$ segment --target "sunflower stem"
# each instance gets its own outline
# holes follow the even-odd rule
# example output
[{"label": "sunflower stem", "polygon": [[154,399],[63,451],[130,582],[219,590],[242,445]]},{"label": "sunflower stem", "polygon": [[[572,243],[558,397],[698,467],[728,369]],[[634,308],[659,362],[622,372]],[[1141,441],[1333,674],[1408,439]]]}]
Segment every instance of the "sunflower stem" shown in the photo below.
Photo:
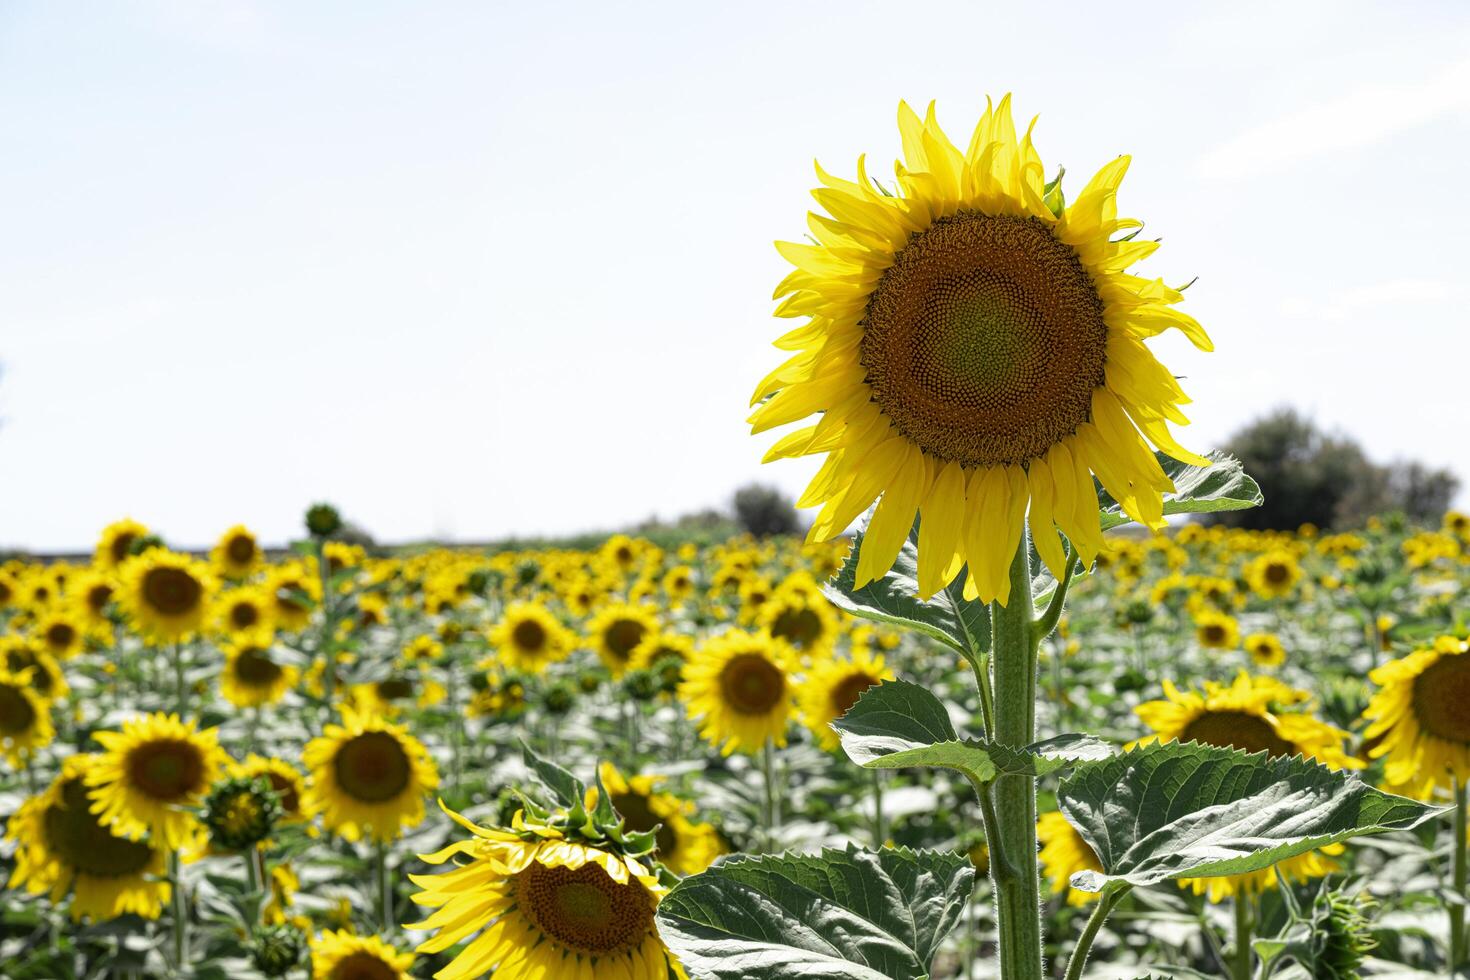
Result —
[{"label": "sunflower stem", "polygon": [[172,662],[174,671],[176,704],[176,711],[181,719],[185,718],[187,707],[187,694],[182,642],[175,642],[172,646]]},{"label": "sunflower stem", "polygon": [[1106,891],[1097,903],[1074,948],[1070,958],[1064,980],[1081,980],[1087,959],[1096,936],[1110,913],[1121,898],[1131,890],[1131,885],[1125,883],[1118,888]]},{"label": "sunflower stem", "polygon": [[1467,953],[1467,933],[1465,919],[1465,904],[1470,897],[1466,887],[1470,882],[1470,867],[1467,863],[1467,810],[1470,806],[1470,788],[1465,781],[1457,778],[1455,782],[1455,796],[1456,802],[1453,826],[1454,842],[1454,895],[1448,904],[1450,948],[1450,972],[1466,961]]},{"label": "sunflower stem", "polygon": [[775,760],[775,749],[773,740],[768,738],[763,745],[761,755],[761,764],[763,779],[763,810],[764,850],[768,853],[774,853],[777,831],[780,820],[779,802],[776,795]]},{"label": "sunflower stem", "polygon": [[1252,980],[1252,934],[1254,923],[1252,902],[1248,893],[1243,888],[1234,898],[1235,942],[1231,963],[1231,980]]},{"label": "sunflower stem", "polygon": [[172,886],[172,942],[174,965],[181,974],[187,972],[188,944],[187,928],[188,906],[182,874],[182,863],[178,850],[171,850],[169,854],[168,863],[169,879]]},{"label": "sunflower stem", "polygon": [[[995,780],[992,793],[998,824],[992,843],[991,873],[996,895],[1000,953],[1000,975],[1008,980],[1040,980],[1043,975],[1039,911],[1040,900],[1036,829],[1036,784],[1031,776],[1010,775]],[[1023,533],[1009,570],[1010,590],[1007,604],[992,603],[992,652],[994,660],[994,727],[990,738],[1002,745],[1020,749],[1035,742],[1036,666],[1038,639],[1034,626],[1028,541]]]},{"label": "sunflower stem", "polygon": [[382,841],[375,842],[374,860],[375,876],[377,886],[381,928],[385,937],[392,934],[394,928],[392,883],[389,874],[387,856],[387,845]]},{"label": "sunflower stem", "polygon": [[872,784],[874,815],[873,829],[874,845],[875,849],[882,849],[887,839],[883,809],[883,780],[881,770],[875,768],[870,770]]},{"label": "sunflower stem", "polygon": [[262,888],[261,871],[258,861],[258,849],[253,845],[241,853],[246,866],[248,887],[251,893],[259,892]]},{"label": "sunflower stem", "polygon": [[335,696],[336,666],[332,630],[330,573],[325,549],[326,538],[318,538],[316,551],[321,594],[322,625],[318,644],[319,650],[323,658],[323,679],[324,701],[329,712]]}]

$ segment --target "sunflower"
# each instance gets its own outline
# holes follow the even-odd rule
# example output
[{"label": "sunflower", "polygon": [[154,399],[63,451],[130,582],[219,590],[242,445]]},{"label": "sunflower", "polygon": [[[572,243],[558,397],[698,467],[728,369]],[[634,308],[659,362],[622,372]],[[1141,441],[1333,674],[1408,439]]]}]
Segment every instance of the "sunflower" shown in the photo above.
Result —
[{"label": "sunflower", "polygon": [[424,818],[423,796],[438,785],[438,771],[423,745],[404,728],[375,715],[361,713],[348,706],[342,706],[342,724],[327,724],[323,734],[306,745],[301,759],[312,776],[304,804],[309,811],[322,814],[324,827],[353,842],[365,834],[382,843],[398,838],[403,828],[418,825]]},{"label": "sunflower", "polygon": [[242,708],[257,707],[278,703],[296,685],[300,671],[294,666],[274,660],[270,645],[250,640],[245,640],[224,646],[225,664],[220,676],[221,693],[230,703]]},{"label": "sunflower", "polygon": [[632,653],[647,635],[658,631],[658,622],[653,613],[643,606],[630,603],[613,603],[603,608],[595,615],[588,628],[598,653],[614,677],[620,677],[630,666]]},{"label": "sunflower", "polygon": [[15,676],[29,669],[29,685],[42,700],[53,701],[65,698],[70,690],[59,662],[32,640],[19,636],[0,637],[0,666]]},{"label": "sunflower", "polygon": [[116,589],[115,577],[109,572],[93,568],[88,568],[80,571],[68,581],[68,594],[76,610],[89,627],[111,627],[111,620],[108,614]]},{"label": "sunflower", "polygon": [[133,543],[149,535],[149,529],[144,525],[130,519],[124,519],[113,523],[104,528],[94,553],[94,564],[105,570],[115,569],[125,563],[130,556]]},{"label": "sunflower", "polygon": [[777,590],[776,594],[761,604],[757,620],[774,637],[788,643],[801,654],[809,656],[824,654],[833,648],[841,628],[839,616],[828,600],[818,592],[805,592],[799,588],[791,588],[788,583]]},{"label": "sunflower", "polygon": [[490,631],[488,638],[503,664],[510,669],[531,674],[540,674],[548,664],[564,659],[577,643],[575,637],[540,603],[519,601],[509,604],[499,622]]},{"label": "sunflower", "polygon": [[68,659],[82,650],[86,637],[83,623],[62,606],[56,606],[38,618],[32,633],[36,640],[54,657],[61,660]]},{"label": "sunflower", "polygon": [[670,569],[663,577],[661,585],[672,606],[680,606],[692,595],[695,589],[695,577],[693,569],[689,566],[681,564]]},{"label": "sunflower", "polygon": [[264,560],[263,552],[254,534],[244,526],[238,524],[225,532],[210,553],[210,558],[223,577],[233,579],[245,579],[258,569]]},{"label": "sunflower", "polygon": [[1037,822],[1037,838],[1040,845],[1039,859],[1046,877],[1050,880],[1053,894],[1066,896],[1066,904],[1073,906],[1081,906],[1097,899],[1099,894],[1070,888],[1070,880],[1073,874],[1082,871],[1102,872],[1102,867],[1091,847],[1060,811],[1052,811],[1041,815]]},{"label": "sunflower", "polygon": [[359,936],[345,930],[335,932],[328,930],[311,942],[312,980],[411,980],[408,971],[416,960],[412,952],[402,952],[377,937]]},{"label": "sunflower", "polygon": [[33,681],[35,668],[26,668],[14,674],[9,668],[0,668],[0,749],[13,767],[19,769],[26,765],[32,752],[50,743],[55,735],[49,702],[39,694]]},{"label": "sunflower", "polygon": [[91,811],[86,778],[99,762],[95,755],[76,754],[63,759],[60,772],[46,790],[23,803],[9,821],[5,838],[16,843],[14,870],[6,886],[25,889],[32,894],[48,893],[54,903],[71,894],[70,917],[77,922],[87,916],[101,921],[131,913],[146,918],[158,918],[172,891],[166,876],[166,851],[154,843],[130,840],[103,825]]},{"label": "sunflower", "polygon": [[272,568],[264,581],[265,590],[271,598],[273,618],[279,630],[293,632],[303,629],[310,621],[312,608],[321,600],[321,585],[318,576],[308,574],[299,561]]},{"label": "sunflower", "polygon": [[771,739],[779,746],[785,746],[787,722],[793,703],[790,675],[796,658],[788,645],[763,633],[731,630],[705,643],[685,670],[680,692],[691,718],[702,719],[700,734],[727,755],[736,750],[755,754]]},{"label": "sunflower", "polygon": [[264,643],[275,633],[273,596],[264,588],[257,585],[235,587],[223,592],[214,600],[212,613],[214,628],[220,635],[231,637],[237,640],[251,640]]},{"label": "sunflower", "polygon": [[266,778],[280,799],[282,811],[281,821],[286,822],[299,822],[309,819],[310,814],[304,807],[306,784],[304,776],[290,763],[279,758],[265,757],[252,753],[242,762],[232,766],[232,773],[238,776]]},{"label": "sunflower", "polygon": [[1372,758],[1386,757],[1386,778],[1390,784],[1405,786],[1409,793],[1427,799],[1437,787],[1449,789],[1470,780],[1470,642],[1461,638],[1440,635],[1432,644],[1374,669],[1369,676],[1378,687],[1363,716],[1371,723],[1364,733],[1365,740],[1378,740],[1369,753]]},{"label": "sunflower", "polygon": [[152,549],[130,560],[123,566],[118,599],[135,627],[155,641],[177,642],[197,632],[203,624],[208,611],[214,584],[212,576],[204,564],[190,557],[160,549]]},{"label": "sunflower", "polygon": [[1239,643],[1239,630],[1237,621],[1230,615],[1211,609],[1202,609],[1194,614],[1196,638],[1200,645],[1207,649],[1235,649]]},{"label": "sunflower", "polygon": [[1093,473],[1130,516],[1155,530],[1164,527],[1161,494],[1174,488],[1143,438],[1188,464],[1208,462],[1176,444],[1165,422],[1186,423],[1178,407],[1189,399],[1142,342],[1173,326],[1206,351],[1212,344],[1194,319],[1174,309],[1181,292],[1123,271],[1156,250],[1159,243],[1116,234],[1142,223],[1117,217],[1115,197],[1130,158],[1107,163],[1065,210],[1058,182],[1048,186],[1029,131],[1017,141],[1008,96],[986,111],[963,154],[941,130],[931,105],[924,120],[902,103],[897,114],[904,154],[892,193],[870,180],[860,158],[856,183],[816,172],[823,186],[812,193],[829,215],[808,215],[813,244],[777,243],[777,249],[797,268],[777,287],[778,316],[811,318],[775,342],[781,350],[800,351],[764,379],[753,394],[752,431],[761,432],[821,412],[819,423],[784,436],[765,459],[829,453],[798,505],[824,504],[808,536],[813,543],[834,539],[881,494],[863,542],[855,577],[858,588],[887,572],[920,513],[918,591],[925,599],[953,580],[968,561],[967,595],[986,601],[1009,599],[1008,568],[1020,542],[1029,503],[1032,534],[1042,559],[1059,578],[1067,562],[1055,528],[1061,528],[1089,564],[1101,546]]},{"label": "sunflower", "polygon": [[354,704],[359,711],[386,717],[395,717],[404,706],[428,707],[443,701],[446,692],[444,687],[431,679],[420,677],[416,671],[397,671],[374,682],[352,686],[351,694]]},{"label": "sunflower", "polygon": [[634,650],[630,659],[630,666],[637,669],[650,670],[661,660],[668,658],[676,658],[686,664],[694,657],[694,642],[692,637],[662,630],[647,635]]},{"label": "sunflower", "polygon": [[868,688],[885,680],[893,680],[893,672],[887,668],[881,655],[873,655],[866,650],[854,648],[850,659],[836,658],[824,661],[809,672],[796,691],[803,721],[816,737],[822,748],[829,751],[837,750],[841,742],[830,724],[845,714]]},{"label": "sunflower", "polygon": [[444,645],[432,635],[425,634],[417,637],[404,646],[400,655],[401,663],[423,663],[435,661],[444,654]]},{"label": "sunflower", "polygon": [[416,904],[437,910],[408,928],[438,931],[417,948],[424,953],[439,953],[478,933],[437,977],[441,980],[469,980],[493,971],[497,980],[525,980],[544,977],[560,980],[600,980],[606,976],[638,980],[661,980],[681,974],[656,932],[654,915],[658,902],[667,891],[652,868],[639,859],[568,839],[552,827],[527,828],[520,813],[514,822],[522,833],[480,827],[451,811],[446,811],[475,836],[421,858],[436,865],[461,855],[466,862],[445,873],[408,876],[424,890],[411,896]]},{"label": "sunflower", "polygon": [[1278,637],[1270,633],[1253,633],[1246,636],[1243,645],[1256,665],[1262,667],[1277,667],[1285,662],[1285,649]]},{"label": "sunflower", "polygon": [[1265,598],[1279,598],[1291,594],[1302,574],[1295,555],[1283,549],[1275,549],[1259,556],[1248,563],[1245,569],[1246,578],[1254,592]]},{"label": "sunflower", "polygon": [[92,800],[92,812],[99,815],[100,822],[116,833],[135,840],[147,834],[168,849],[179,850],[196,844],[203,835],[203,826],[190,809],[198,805],[230,759],[218,745],[216,729],[197,731],[195,721],[184,722],[175,714],[157,713],[125,722],[120,731],[102,731],[93,736],[106,750],[86,774]]},{"label": "sunflower", "polygon": [[[1181,692],[1168,680],[1163,681],[1167,699],[1141,703],[1134,712],[1155,732],[1127,746],[1173,741],[1193,741],[1254,753],[1265,751],[1272,757],[1301,755],[1334,769],[1362,768],[1363,764],[1345,753],[1342,745],[1349,734],[1317,719],[1307,712],[1281,710],[1301,700],[1302,694],[1271,678],[1254,677],[1241,670],[1230,686],[1208,681],[1202,691]],[[1216,902],[1237,893],[1257,893],[1277,884],[1276,870],[1286,877],[1302,881],[1326,875],[1338,867],[1331,857],[1343,853],[1342,845],[1329,845],[1318,850],[1293,857],[1262,871],[1203,879],[1184,879],[1179,884]]]},{"label": "sunflower", "polygon": [[694,821],[695,805],[658,789],[664,780],[661,776],[637,775],[627,779],[611,762],[602,762],[599,769],[600,778],[614,808],[625,821],[625,829],[639,834],[656,830],[656,859],[679,875],[695,874],[705,870],[724,850],[717,830],[712,825]]}]

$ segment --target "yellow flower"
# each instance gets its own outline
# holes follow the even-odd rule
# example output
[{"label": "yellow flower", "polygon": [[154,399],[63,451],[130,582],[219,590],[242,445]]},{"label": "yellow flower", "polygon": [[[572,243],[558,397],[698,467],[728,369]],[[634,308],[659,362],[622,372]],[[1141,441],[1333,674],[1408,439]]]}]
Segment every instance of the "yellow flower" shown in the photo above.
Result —
[{"label": "yellow flower", "polygon": [[803,580],[787,581],[777,591],[775,595],[761,604],[758,621],[775,638],[786,642],[803,655],[816,656],[824,654],[833,648],[841,629],[841,619],[829,601],[819,591],[803,589]]},{"label": "yellow flower", "polygon": [[563,626],[549,610],[539,603],[518,601],[511,603],[506,609],[500,621],[489,633],[489,643],[495,648],[502,663],[512,670],[535,674],[543,672],[547,665],[565,658],[576,644],[574,635]]},{"label": "yellow flower", "polygon": [[423,796],[438,786],[438,770],[422,744],[406,728],[346,706],[342,707],[342,724],[327,724],[323,734],[306,745],[301,759],[312,776],[304,804],[308,811],[321,814],[325,828],[353,842],[367,834],[380,843],[395,840],[404,828],[419,825],[424,817]]},{"label": "yellow flower", "polygon": [[107,612],[116,592],[116,582],[113,573],[94,568],[88,568],[80,571],[67,582],[68,595],[76,610],[90,627],[99,628],[112,626]]},{"label": "yellow flower", "polygon": [[274,615],[275,605],[272,594],[260,585],[237,587],[219,594],[214,603],[213,626],[219,635],[230,637],[238,641],[248,640],[260,643],[268,643],[275,632]]},{"label": "yellow flower", "polygon": [[130,913],[156,920],[172,892],[166,877],[166,850],[157,842],[133,841],[102,824],[94,814],[87,793],[87,774],[99,763],[96,756],[78,754],[63,759],[60,772],[46,790],[22,803],[8,823],[6,838],[17,843],[14,869],[6,886],[13,889],[24,888],[31,894],[49,893],[53,903],[71,895],[70,916],[75,922],[87,917],[102,921]]},{"label": "yellow flower", "polygon": [[1257,557],[1246,566],[1245,573],[1253,591],[1264,598],[1279,598],[1290,594],[1301,577],[1301,571],[1294,554],[1284,549],[1275,549]]},{"label": "yellow flower", "polygon": [[243,525],[235,525],[223,535],[210,554],[213,563],[223,577],[234,579],[248,578],[264,561],[263,552],[254,534]]},{"label": "yellow flower", "polygon": [[[693,821],[694,804],[657,789],[665,778],[640,774],[626,779],[611,762],[603,762],[598,772],[614,808],[625,821],[625,829],[637,833],[646,833],[657,828],[655,858],[677,874],[689,875],[704,871],[723,850],[718,832],[711,824]],[[596,798],[589,798],[588,803],[595,807]]]},{"label": "yellow flower", "polygon": [[777,248],[796,268],[777,288],[779,316],[811,318],[775,343],[796,354],[764,379],[753,394],[752,430],[759,433],[821,412],[820,423],[785,435],[765,458],[829,454],[798,505],[824,504],[808,536],[812,542],[834,539],[881,494],[858,556],[858,587],[887,572],[920,513],[918,592],[926,598],[953,580],[968,561],[967,596],[1004,602],[1009,598],[1008,566],[1021,541],[1028,508],[1034,541],[1044,563],[1060,578],[1065,562],[1059,527],[1090,564],[1101,546],[1093,473],[1129,515],[1155,530],[1163,528],[1162,493],[1174,489],[1144,439],[1187,464],[1207,462],[1176,443],[1166,424],[1187,422],[1178,407],[1188,401],[1171,373],[1156,360],[1143,341],[1174,327],[1205,351],[1211,342],[1194,319],[1174,309],[1181,292],[1123,271],[1156,250],[1159,243],[1118,234],[1142,223],[1117,217],[1116,193],[1130,160],[1123,156],[1104,166],[1065,210],[1059,192],[1049,192],[1030,132],[1017,141],[1008,97],[986,112],[963,153],[939,128],[932,105],[923,119],[901,103],[898,119],[904,154],[892,194],[874,184],[860,159],[856,183],[818,172],[817,200],[831,216],[811,214],[807,227],[817,244],[778,243]]},{"label": "yellow flower", "polygon": [[1235,649],[1239,643],[1239,631],[1237,622],[1232,616],[1210,609],[1203,609],[1195,614],[1194,619],[1197,640],[1202,647],[1209,649]]},{"label": "yellow flower", "polygon": [[839,748],[840,740],[830,724],[848,711],[868,688],[885,680],[893,680],[893,672],[887,668],[881,655],[874,655],[863,649],[854,649],[850,658],[836,658],[825,660],[810,671],[798,687],[797,696],[803,722],[813,733],[824,750],[833,751]]},{"label": "yellow flower", "polygon": [[601,609],[589,624],[588,629],[599,655],[614,677],[619,677],[630,667],[633,652],[647,635],[658,631],[658,622],[653,613],[643,606],[629,603],[613,603]]},{"label": "yellow flower", "polygon": [[39,617],[33,632],[34,637],[43,644],[47,652],[57,659],[65,660],[80,652],[84,645],[85,635],[83,625],[77,618],[61,607],[53,607],[50,611]]},{"label": "yellow flower", "polygon": [[0,748],[12,767],[19,769],[27,765],[32,752],[51,743],[55,733],[51,717],[50,704],[37,690],[33,679],[38,668],[28,667],[16,674],[6,667],[0,667]]},{"label": "yellow flower", "polygon": [[324,932],[311,943],[312,980],[411,980],[408,970],[412,967],[415,957],[412,953],[400,952],[393,946],[376,937],[358,936],[346,931],[328,931]]},{"label": "yellow flower", "polygon": [[669,599],[671,605],[677,606],[682,604],[693,594],[695,587],[694,569],[686,565],[678,565],[668,571],[662,579],[662,588]]},{"label": "yellow flower", "polygon": [[121,570],[118,601],[136,629],[156,642],[179,642],[200,630],[209,609],[214,580],[204,564],[187,556],[158,549],[153,549],[128,560]]},{"label": "yellow flower", "polygon": [[1255,664],[1262,667],[1276,667],[1284,663],[1286,654],[1280,639],[1272,633],[1252,633],[1245,638],[1244,645]]},{"label": "yellow flower", "polygon": [[195,721],[183,722],[178,715],[157,713],[125,722],[120,731],[102,731],[93,736],[106,750],[86,772],[93,812],[99,815],[100,822],[118,834],[136,840],[149,833],[153,840],[172,850],[190,848],[201,842],[205,832],[202,824],[190,809],[198,805],[229,759],[218,745],[216,729],[197,731]]},{"label": "yellow flower", "polygon": [[694,655],[694,641],[690,636],[663,631],[648,634],[641,643],[635,648],[631,657],[630,667],[646,670],[652,669],[659,660],[669,657],[675,657],[687,664]]},{"label": "yellow flower", "polygon": [[1069,887],[1072,874],[1082,871],[1103,871],[1094,851],[1063,815],[1056,810],[1040,815],[1037,824],[1037,837],[1041,848],[1038,856],[1045,874],[1050,881],[1053,894],[1066,894],[1067,905],[1081,906],[1097,899],[1098,893],[1085,892]]},{"label": "yellow flower", "polygon": [[278,629],[287,632],[294,632],[302,629],[310,622],[312,607],[321,600],[321,587],[319,577],[308,573],[299,561],[272,568],[265,580],[264,587],[272,602],[272,614]]},{"label": "yellow flower", "polygon": [[558,830],[538,826],[524,834],[481,827],[446,809],[473,837],[421,857],[430,864],[441,864],[458,855],[466,860],[456,868],[440,874],[409,875],[422,890],[411,897],[416,904],[436,910],[428,918],[407,928],[437,930],[437,934],[417,947],[421,953],[438,953],[475,936],[438,976],[442,980],[470,980],[493,972],[496,980],[551,978],[558,980],[601,980],[612,977],[634,980],[663,980],[678,973],[657,932],[653,914],[665,891],[654,871],[638,859],[563,838]]},{"label": "yellow flower", "polygon": [[29,670],[29,686],[41,700],[52,701],[65,698],[70,691],[59,662],[28,637],[16,636],[0,637],[0,668],[7,669],[13,676]]},{"label": "yellow flower", "polygon": [[233,774],[248,777],[265,777],[280,799],[282,811],[282,820],[286,822],[301,822],[312,816],[305,808],[306,781],[301,772],[289,762],[278,758],[265,757],[252,753],[244,761],[232,767]]},{"label": "yellow flower", "polygon": [[1374,758],[1386,757],[1388,783],[1405,786],[1410,794],[1428,799],[1437,787],[1451,789],[1455,781],[1470,782],[1470,641],[1442,635],[1433,644],[1376,668],[1369,677],[1379,687],[1363,716],[1371,723],[1364,733],[1365,739],[1378,742],[1368,753]]},{"label": "yellow flower", "polygon": [[129,559],[132,543],[150,533],[146,526],[130,519],[123,519],[107,526],[103,531],[95,552],[94,561],[96,565],[105,570],[116,569]]},{"label": "yellow flower", "polygon": [[230,703],[243,708],[256,707],[278,703],[296,685],[300,671],[294,666],[278,662],[272,656],[270,646],[248,640],[223,647],[226,660],[220,676],[221,693]]},{"label": "yellow flower", "polygon": [[794,655],[787,644],[766,634],[732,630],[706,642],[686,669],[680,691],[690,717],[701,720],[700,735],[727,755],[736,750],[754,754],[772,739],[778,747],[786,744],[786,727],[794,700],[790,675],[794,667]]}]

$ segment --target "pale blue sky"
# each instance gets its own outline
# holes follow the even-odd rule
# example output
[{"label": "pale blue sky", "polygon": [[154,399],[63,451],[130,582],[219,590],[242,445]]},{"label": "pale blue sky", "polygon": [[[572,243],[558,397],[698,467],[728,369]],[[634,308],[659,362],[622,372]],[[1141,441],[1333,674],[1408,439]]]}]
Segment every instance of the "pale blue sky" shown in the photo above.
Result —
[{"label": "pale blue sky", "polygon": [[1041,115],[1036,139],[1049,168],[1065,163],[1073,190],[1117,152],[1136,157],[1120,199],[1165,245],[1142,269],[1176,283],[1200,276],[1187,304],[1218,342],[1210,356],[1168,337],[1155,346],[1195,399],[1185,444],[1207,449],[1249,416],[1288,400],[1357,435],[1376,456],[1409,455],[1470,474],[1463,455],[1470,412],[1465,168],[1470,152],[1470,5],[1446,3],[1022,4],[934,3],[549,4],[148,2],[82,5],[7,0],[0,20],[0,544],[49,549],[89,546],[104,523],[131,514],[182,545],[205,544],[239,520],[276,542],[296,533],[305,504],[326,497],[385,541],[439,534],[460,539],[598,528],[723,502],[738,483],[761,477],[796,491],[813,469],[805,463],[758,464],[772,437],[749,437],[744,421],[749,390],[777,361],[770,292],[785,270],[770,241],[802,235],[813,157],[844,173],[867,151],[873,173],[891,172],[896,101],[939,99],[940,120],[964,139],[988,93],[1014,92],[1019,116]]}]

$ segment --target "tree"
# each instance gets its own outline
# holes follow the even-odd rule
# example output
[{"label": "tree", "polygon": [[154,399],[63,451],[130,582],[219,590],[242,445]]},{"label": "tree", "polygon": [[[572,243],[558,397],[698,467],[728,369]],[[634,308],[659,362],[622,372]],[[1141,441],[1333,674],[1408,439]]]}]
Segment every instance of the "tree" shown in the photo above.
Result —
[{"label": "tree", "polygon": [[768,485],[749,484],[736,491],[733,502],[733,508],[737,522],[743,530],[758,537],[797,533],[801,526],[800,519],[791,501],[776,488]]}]

